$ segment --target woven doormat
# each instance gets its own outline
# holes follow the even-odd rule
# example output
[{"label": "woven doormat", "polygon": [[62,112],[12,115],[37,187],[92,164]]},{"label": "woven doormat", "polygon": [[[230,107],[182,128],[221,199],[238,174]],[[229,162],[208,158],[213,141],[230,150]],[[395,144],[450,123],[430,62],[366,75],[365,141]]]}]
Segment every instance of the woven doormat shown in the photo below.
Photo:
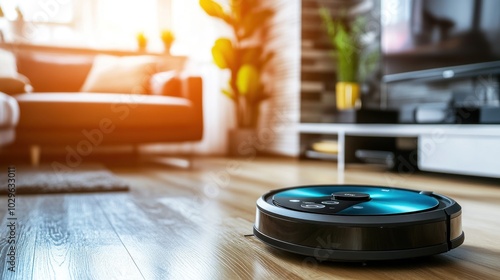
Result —
[{"label": "woven doormat", "polygon": [[[99,165],[92,165],[88,166],[82,166],[71,170],[57,171],[52,166],[41,166],[37,167],[27,166],[15,166],[15,178],[16,194],[41,194],[64,193],[112,192],[115,191],[126,191],[130,188],[125,182],[103,167]],[[8,187],[7,168],[4,168],[0,174],[0,194],[7,194]]]}]

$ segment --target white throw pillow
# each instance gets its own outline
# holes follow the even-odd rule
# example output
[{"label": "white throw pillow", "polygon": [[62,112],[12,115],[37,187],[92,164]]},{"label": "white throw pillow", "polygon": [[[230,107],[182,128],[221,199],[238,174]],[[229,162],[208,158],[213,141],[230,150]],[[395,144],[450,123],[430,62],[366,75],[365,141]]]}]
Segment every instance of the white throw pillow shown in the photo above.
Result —
[{"label": "white throw pillow", "polygon": [[149,92],[149,81],[152,75],[158,71],[158,57],[150,56],[126,56],[122,57],[106,55],[98,55],[95,59],[92,67],[80,91],[85,92],[118,93],[144,94]]}]

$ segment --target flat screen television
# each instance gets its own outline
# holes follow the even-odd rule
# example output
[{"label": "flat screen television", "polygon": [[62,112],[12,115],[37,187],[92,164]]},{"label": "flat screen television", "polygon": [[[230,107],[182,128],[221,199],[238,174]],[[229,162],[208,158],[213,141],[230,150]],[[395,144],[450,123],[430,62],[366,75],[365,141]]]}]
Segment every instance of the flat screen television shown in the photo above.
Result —
[{"label": "flat screen television", "polygon": [[381,39],[383,63],[383,82],[387,83],[418,79],[434,80],[476,76],[477,75],[495,75],[500,74],[500,1],[496,0],[381,0]]}]

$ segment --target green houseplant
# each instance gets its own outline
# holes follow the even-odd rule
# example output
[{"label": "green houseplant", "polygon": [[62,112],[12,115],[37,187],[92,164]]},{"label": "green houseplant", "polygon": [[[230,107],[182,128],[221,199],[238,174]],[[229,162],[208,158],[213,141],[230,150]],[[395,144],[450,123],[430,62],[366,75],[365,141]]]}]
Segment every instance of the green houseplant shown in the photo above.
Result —
[{"label": "green houseplant", "polygon": [[345,16],[335,19],[331,16],[330,12],[326,7],[321,7],[319,11],[322,20],[326,28],[327,34],[331,43],[335,50],[335,59],[337,63],[337,72],[336,99],[337,109],[342,110],[355,108],[359,104],[360,90],[358,77],[360,64],[360,52],[362,47],[360,38],[362,34],[362,27],[365,22],[364,18],[360,17],[350,23]]},{"label": "green houseplant", "polygon": [[265,0],[230,0],[228,8],[224,9],[219,3],[211,0],[200,0],[199,4],[207,14],[223,21],[231,28],[232,38],[221,37],[216,40],[211,50],[214,62],[220,69],[231,72],[227,88],[222,89],[222,93],[232,100],[235,106],[236,122],[238,128],[244,128],[255,129],[258,122],[260,104],[270,96],[264,82],[266,75],[266,67],[275,54],[263,47],[263,36],[274,13],[271,9],[264,7]]}]

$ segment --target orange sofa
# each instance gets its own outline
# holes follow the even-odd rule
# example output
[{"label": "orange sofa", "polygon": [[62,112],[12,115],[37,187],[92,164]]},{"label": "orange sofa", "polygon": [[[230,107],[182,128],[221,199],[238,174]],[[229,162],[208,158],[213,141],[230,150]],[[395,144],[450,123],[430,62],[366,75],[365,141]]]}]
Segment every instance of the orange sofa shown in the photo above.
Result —
[{"label": "orange sofa", "polygon": [[78,145],[82,144],[103,145],[156,143],[194,141],[201,141],[203,133],[202,78],[182,73],[183,59],[174,57],[150,56],[116,56],[89,54],[63,54],[51,52],[16,51],[17,70],[29,79],[33,88],[33,92],[13,95],[19,104],[20,118],[16,130],[16,145],[42,146],[53,145]]}]

